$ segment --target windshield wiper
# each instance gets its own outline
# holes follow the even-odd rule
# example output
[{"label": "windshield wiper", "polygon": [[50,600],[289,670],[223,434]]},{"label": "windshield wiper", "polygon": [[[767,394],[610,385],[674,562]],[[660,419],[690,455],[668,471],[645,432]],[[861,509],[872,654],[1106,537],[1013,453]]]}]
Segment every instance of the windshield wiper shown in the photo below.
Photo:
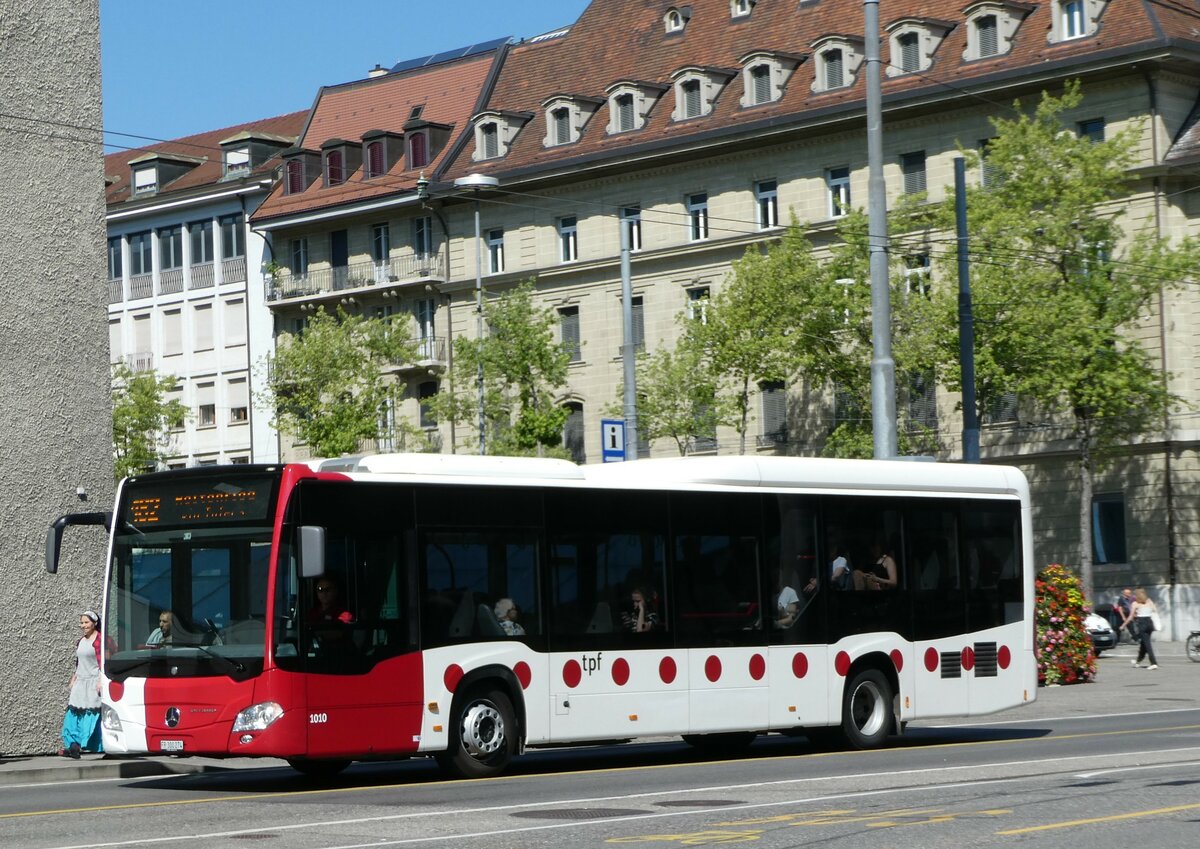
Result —
[{"label": "windshield wiper", "polygon": [[230,659],[213,651],[208,647],[199,643],[183,642],[172,642],[169,647],[176,648],[192,648],[197,649],[207,656],[216,660],[223,664],[235,674],[241,674],[246,671],[246,667],[241,662]]}]

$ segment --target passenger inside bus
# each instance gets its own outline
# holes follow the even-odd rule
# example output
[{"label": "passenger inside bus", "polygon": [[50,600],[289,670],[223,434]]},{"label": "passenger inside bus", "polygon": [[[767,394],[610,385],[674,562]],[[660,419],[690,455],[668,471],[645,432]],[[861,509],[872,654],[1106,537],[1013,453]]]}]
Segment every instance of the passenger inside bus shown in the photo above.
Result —
[{"label": "passenger inside bus", "polygon": [[870,566],[864,570],[854,570],[852,574],[855,590],[872,590],[895,589],[898,585],[898,572],[896,562],[891,552],[891,548],[882,538],[877,536],[871,544]]},{"label": "passenger inside bus", "polygon": [[784,577],[782,569],[776,569],[775,574],[775,612],[773,622],[774,627],[781,629],[789,627],[796,622],[801,608],[799,596],[796,591]]},{"label": "passenger inside bus", "polygon": [[495,617],[501,628],[507,636],[525,636],[525,630],[519,621],[520,611],[515,602],[510,598],[502,598],[496,604],[494,609]]},{"label": "passenger inside bus", "polygon": [[623,615],[623,623],[626,629],[635,633],[647,633],[657,629],[659,624],[658,614],[654,608],[654,598],[643,586],[636,586],[631,593],[631,609]]}]

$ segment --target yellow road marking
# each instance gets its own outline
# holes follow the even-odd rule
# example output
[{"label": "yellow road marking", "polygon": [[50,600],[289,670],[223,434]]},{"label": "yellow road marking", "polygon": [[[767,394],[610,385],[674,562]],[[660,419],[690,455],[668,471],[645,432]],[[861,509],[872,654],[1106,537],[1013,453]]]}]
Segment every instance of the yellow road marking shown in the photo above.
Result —
[{"label": "yellow road marking", "polygon": [[[419,785],[405,785],[389,784],[243,795],[197,799],[189,799],[19,812],[0,814],[0,820],[30,816],[101,812],[173,805],[191,805],[252,800],[394,789],[407,786],[436,787],[469,784],[477,785],[483,782],[525,780],[582,775],[596,775],[619,772],[636,772],[687,768],[708,764],[727,764],[762,761],[761,756],[716,761],[673,764],[654,764],[631,767],[615,767],[517,775],[505,775],[489,778],[459,779],[425,782]],[[1039,742],[1044,743],[1099,737],[1200,730],[1200,723],[1182,726],[1083,733],[1042,738]],[[790,759],[855,756],[906,754],[911,747],[895,747],[886,749],[812,753],[790,756]],[[1027,737],[1017,739],[962,742],[926,745],[913,748],[923,752],[941,749],[1003,745],[1030,742]],[[781,756],[778,760],[789,759]]]},{"label": "yellow road marking", "polygon": [[1176,813],[1200,808],[1200,803],[1190,804],[1107,816],[1083,819],[995,832],[999,835],[1015,835],[1109,822],[1115,822],[1147,817]]}]

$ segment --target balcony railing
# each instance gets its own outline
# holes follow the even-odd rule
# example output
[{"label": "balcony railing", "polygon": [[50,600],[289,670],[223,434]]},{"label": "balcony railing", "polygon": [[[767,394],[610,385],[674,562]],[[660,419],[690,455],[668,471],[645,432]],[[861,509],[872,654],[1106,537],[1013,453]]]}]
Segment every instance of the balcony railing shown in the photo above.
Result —
[{"label": "balcony railing", "polygon": [[109,304],[121,303],[124,299],[123,286],[123,278],[109,279]]},{"label": "balcony railing", "polygon": [[242,282],[246,282],[246,260],[244,256],[240,256],[222,260],[222,282],[226,284]]},{"label": "balcony railing", "polygon": [[415,349],[414,358],[394,361],[390,364],[396,369],[401,371],[415,369],[421,369],[446,366],[447,360],[447,341],[444,337],[429,336],[410,340]]},{"label": "balcony railing", "polygon": [[214,286],[214,265],[211,261],[194,265],[190,268],[189,281],[189,289],[193,289],[208,288]]},{"label": "balcony railing", "polygon": [[183,269],[180,267],[160,271],[159,282],[159,294],[165,294],[177,293],[183,291]]},{"label": "balcony railing", "polygon": [[153,370],[153,352],[137,352],[127,355],[126,362],[129,368],[135,372],[147,372]]},{"label": "balcony railing", "polygon": [[325,293],[409,283],[423,280],[444,278],[444,268],[441,254],[429,255],[415,255],[392,258],[382,264],[369,261],[322,269],[313,269],[304,274],[295,274],[286,269],[277,272],[267,283],[267,298],[271,301],[308,297]]},{"label": "balcony railing", "polygon": [[147,298],[151,296],[153,289],[153,279],[151,274],[145,274],[130,277],[130,299]]}]

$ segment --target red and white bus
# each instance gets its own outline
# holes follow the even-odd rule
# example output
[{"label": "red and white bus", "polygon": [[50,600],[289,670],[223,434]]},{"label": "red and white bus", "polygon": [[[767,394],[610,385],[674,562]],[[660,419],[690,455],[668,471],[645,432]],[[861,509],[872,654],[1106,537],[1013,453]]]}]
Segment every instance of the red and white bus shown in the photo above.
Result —
[{"label": "red and white bus", "polygon": [[[762,733],[840,734],[851,747],[876,747],[912,719],[991,713],[1035,699],[1032,547],[1027,483],[1019,470],[999,466],[755,457],[684,458],[582,467],[556,460],[439,455],[377,455],[309,465],[207,467],[134,476],[121,484],[114,514],[68,514],[54,523],[47,538],[47,568],[55,572],[63,529],[70,524],[106,524],[111,531],[102,625],[116,648],[104,661],[103,742],[108,752],[287,758],[301,772],[331,774],[352,761],[430,755],[461,776],[495,775],[527,746],[679,734],[696,746],[740,746]],[[171,615],[168,635],[152,635],[164,611]]]}]

